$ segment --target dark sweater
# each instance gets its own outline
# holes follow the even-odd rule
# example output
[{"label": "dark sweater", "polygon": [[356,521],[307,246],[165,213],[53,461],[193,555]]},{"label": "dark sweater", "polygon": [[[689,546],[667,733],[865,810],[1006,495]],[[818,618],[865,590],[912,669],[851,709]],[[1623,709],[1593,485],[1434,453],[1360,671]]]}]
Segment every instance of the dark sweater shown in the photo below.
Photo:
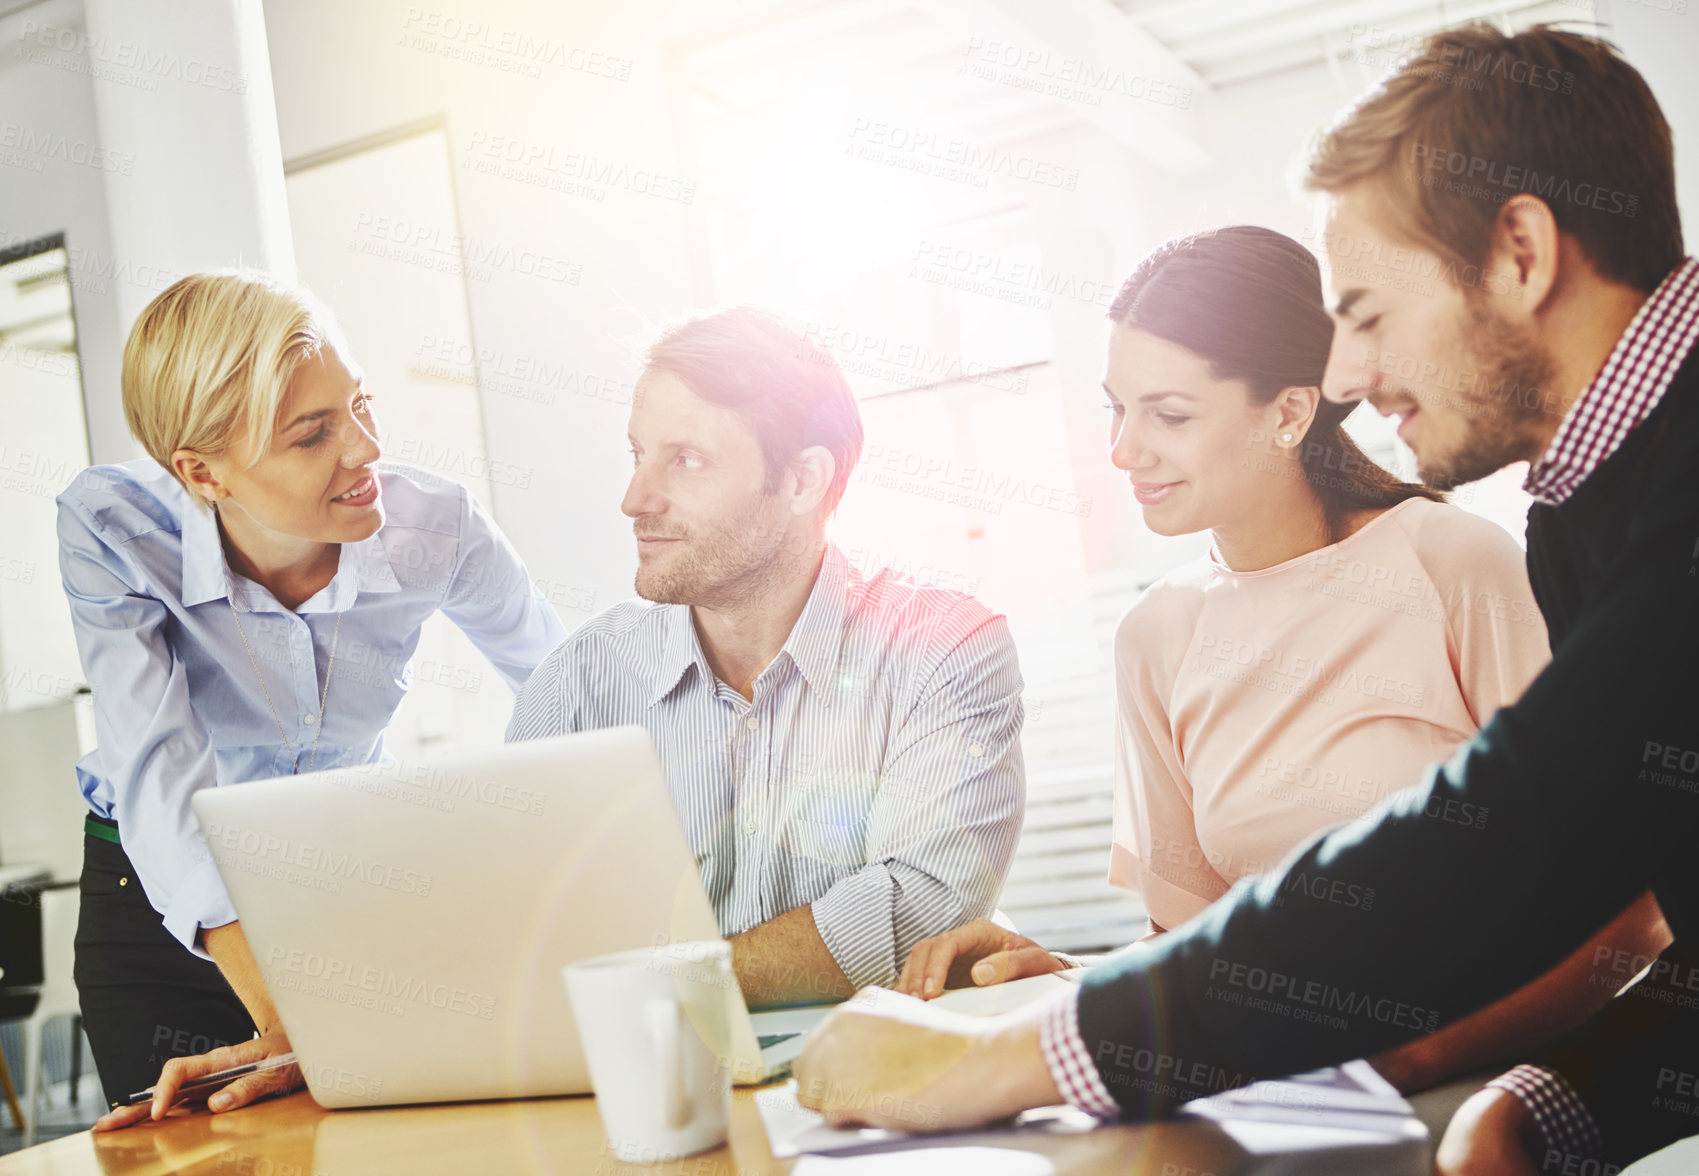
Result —
[{"label": "dark sweater", "polygon": [[[1678,944],[1670,959],[1699,945],[1699,353],[1694,350],[1657,407],[1562,505],[1534,505],[1528,521],[1529,576],[1550,633],[1554,658],[1517,703],[1498,712],[1450,760],[1367,816],[1299,847],[1281,871],[1242,883],[1185,929],[1162,937],[1150,950],[1090,971],[1081,985],[1078,1026],[1108,1089],[1127,1112],[1147,1117],[1241,1080],[1292,1073],[1377,1053],[1481,1009],[1553,968],[1650,887],[1655,892]],[[1678,1012],[1667,995],[1669,1051],[1699,1065],[1699,992]],[[1328,902],[1327,894],[1373,888],[1372,909]],[[1300,872],[1345,886],[1287,885]]]}]

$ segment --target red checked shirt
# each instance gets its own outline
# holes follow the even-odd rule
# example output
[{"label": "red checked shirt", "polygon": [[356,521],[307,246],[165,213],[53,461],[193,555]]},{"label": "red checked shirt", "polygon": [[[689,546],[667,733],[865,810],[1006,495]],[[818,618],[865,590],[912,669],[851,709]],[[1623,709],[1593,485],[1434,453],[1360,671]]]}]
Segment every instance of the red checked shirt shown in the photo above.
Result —
[{"label": "red checked shirt", "polygon": [[[1658,404],[1699,337],[1699,260],[1687,258],[1670,273],[1641,307],[1600,370],[1569,411],[1544,454],[1531,468],[1524,487],[1538,500],[1554,504],[1564,501]],[[1119,1111],[1079,1033],[1077,988],[1056,996],[1044,1009],[1040,1021],[1041,1050],[1056,1086],[1068,1103],[1097,1116],[1112,1116]],[[1511,1091],[1530,1112],[1551,1147],[1586,1158],[1601,1146],[1597,1124],[1568,1081],[1555,1071],[1540,1066],[1520,1066],[1488,1084]]]},{"label": "red checked shirt", "polygon": [[1524,488],[1539,501],[1555,504],[1564,501],[1576,488],[1660,402],[1699,335],[1699,260],[1688,258],[1671,271],[1638,312],[1589,386],[1575,402],[1544,454],[1530,469]]}]

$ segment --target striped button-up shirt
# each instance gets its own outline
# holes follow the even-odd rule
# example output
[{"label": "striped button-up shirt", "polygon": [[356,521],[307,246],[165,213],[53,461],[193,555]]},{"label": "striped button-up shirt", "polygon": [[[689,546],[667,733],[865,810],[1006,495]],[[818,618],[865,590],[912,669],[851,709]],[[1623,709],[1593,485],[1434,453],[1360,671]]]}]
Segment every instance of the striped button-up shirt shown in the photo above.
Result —
[{"label": "striped button-up shirt", "polygon": [[507,735],[510,741],[625,724],[645,726],[656,745],[682,825],[723,934],[734,935],[808,903],[826,948],[853,984],[889,983],[916,941],[991,912],[1014,850],[1024,806],[1024,776],[1019,746],[1022,682],[1007,623],[967,595],[912,584],[884,570],[865,578],[829,545],[816,583],[782,650],[755,680],[750,701],[715,677],[699,645],[689,606],[626,601],[587,621],[547,658],[521,692]]}]

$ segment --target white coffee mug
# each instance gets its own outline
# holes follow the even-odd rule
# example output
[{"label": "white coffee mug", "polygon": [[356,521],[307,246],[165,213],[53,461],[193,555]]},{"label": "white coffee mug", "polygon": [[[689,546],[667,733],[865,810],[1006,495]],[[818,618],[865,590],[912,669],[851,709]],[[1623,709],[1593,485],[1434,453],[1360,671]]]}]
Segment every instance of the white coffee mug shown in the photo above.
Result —
[{"label": "white coffee mug", "polygon": [[644,1163],[673,1160],[718,1146],[726,1141],[730,1088],[731,1003],[741,1001],[730,961],[730,946],[721,940],[665,944],[583,960],[562,969],[610,1153],[622,1161]]}]

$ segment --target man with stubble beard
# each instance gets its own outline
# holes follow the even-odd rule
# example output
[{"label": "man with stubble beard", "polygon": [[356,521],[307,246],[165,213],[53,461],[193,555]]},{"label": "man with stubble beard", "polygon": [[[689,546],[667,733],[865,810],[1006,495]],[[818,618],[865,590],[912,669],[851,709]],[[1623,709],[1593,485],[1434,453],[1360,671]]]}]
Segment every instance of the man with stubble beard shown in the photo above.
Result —
[{"label": "man with stubble beard", "polygon": [[635,467],[621,508],[633,521],[639,560],[635,601],[622,602],[584,623],[545,661],[522,690],[506,736],[510,741],[631,723],[650,731],[745,997],[753,1006],[848,997],[861,985],[891,982],[914,942],[991,912],[1013,853],[1023,809],[1022,683],[1007,623],[970,597],[879,572],[863,577],[823,533],[862,447],[863,430],[848,384],[828,354],[771,314],[742,306],[685,322],[656,340],[635,388],[628,433]]}]

